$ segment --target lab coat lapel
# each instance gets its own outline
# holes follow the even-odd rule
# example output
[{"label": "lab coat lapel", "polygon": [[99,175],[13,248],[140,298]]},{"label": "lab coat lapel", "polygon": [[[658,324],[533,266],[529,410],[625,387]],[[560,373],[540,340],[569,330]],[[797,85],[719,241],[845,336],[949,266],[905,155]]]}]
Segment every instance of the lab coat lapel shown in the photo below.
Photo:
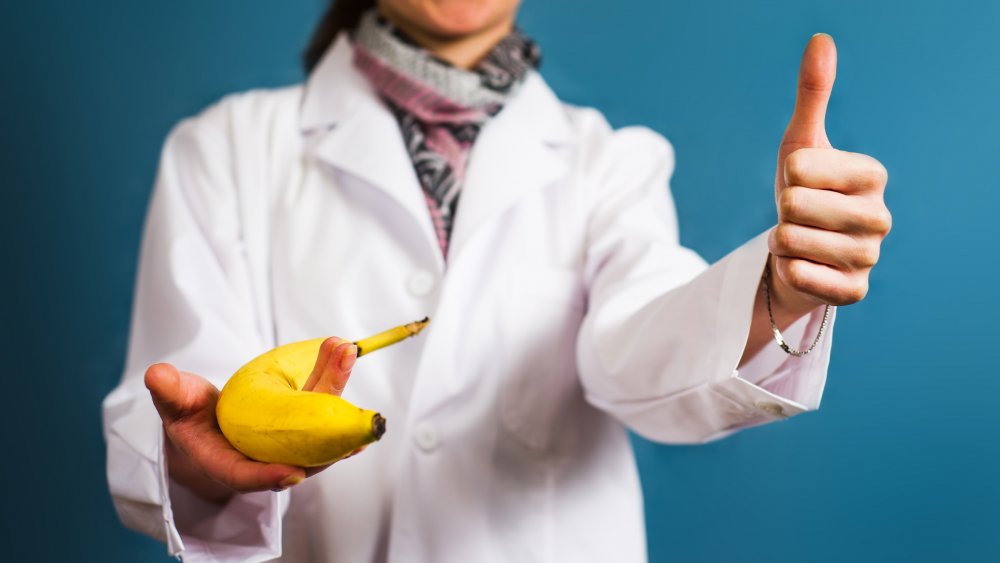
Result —
[{"label": "lab coat lapel", "polygon": [[309,137],[314,156],[332,167],[360,179],[366,184],[382,191],[411,217],[434,258],[438,271],[443,270],[444,264],[424,197],[396,121],[379,99],[369,83],[352,65],[353,49],[345,34],[341,34],[311,74],[305,89],[300,123],[303,134]]},{"label": "lab coat lapel", "polygon": [[463,254],[476,236],[490,232],[488,226],[528,196],[565,176],[569,167],[566,156],[561,149],[573,141],[572,129],[564,108],[538,75],[533,72],[513,100],[484,127],[474,146],[461,195],[448,254],[449,280],[444,290],[449,303],[458,307],[446,313],[441,311],[437,326],[428,334],[411,402],[411,415],[416,419],[453,399],[467,389],[482,382],[475,370],[456,370],[455,353],[447,348],[463,340],[462,303],[476,293],[469,285],[468,270],[458,267]]},{"label": "lab coat lapel", "polygon": [[473,148],[459,202],[449,248],[449,262],[454,263],[466,245],[479,230],[527,195],[565,175],[567,168],[566,160],[559,150],[560,146],[569,143],[572,137],[569,123],[563,106],[537,73],[531,73],[520,91],[495,118],[483,128]]}]

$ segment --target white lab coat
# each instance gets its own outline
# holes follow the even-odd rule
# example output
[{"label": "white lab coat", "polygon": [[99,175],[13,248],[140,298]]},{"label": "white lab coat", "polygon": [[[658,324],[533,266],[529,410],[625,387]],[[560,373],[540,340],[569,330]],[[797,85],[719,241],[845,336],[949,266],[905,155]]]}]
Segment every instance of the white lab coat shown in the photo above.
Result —
[{"label": "white lab coat", "polygon": [[[175,128],[166,143],[145,229],[126,374],[103,404],[110,488],[123,523],[166,542],[170,552],[191,561],[377,561],[442,563],[506,561],[644,562],[645,542],[640,486],[626,428],[666,443],[698,443],[818,407],[826,376],[831,338],[805,359],[791,358],[772,346],[738,373],[753,303],[768,249],[760,235],[709,269],[695,253],[680,246],[668,183],[674,156],[666,140],[644,128],[611,129],[597,111],[563,105],[536,73],[482,132],[472,153],[446,265],[438,248],[427,209],[395,121],[351,64],[351,45],[341,37],[304,86],[234,95]],[[355,338],[429,314],[434,320],[424,335],[359,360],[344,398],[387,416],[388,433],[366,451],[285,492],[239,495],[223,508],[207,505],[165,476],[160,423],[141,380],[146,365],[163,360],[207,377],[219,387],[244,361],[278,344],[326,335]],[[788,331],[801,339],[815,333],[819,315],[811,315]]]}]

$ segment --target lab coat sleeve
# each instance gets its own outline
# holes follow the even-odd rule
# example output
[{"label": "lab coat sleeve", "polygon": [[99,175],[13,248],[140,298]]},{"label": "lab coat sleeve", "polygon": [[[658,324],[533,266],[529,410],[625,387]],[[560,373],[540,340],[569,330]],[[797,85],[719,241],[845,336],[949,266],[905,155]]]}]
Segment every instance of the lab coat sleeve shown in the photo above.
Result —
[{"label": "lab coat sleeve", "polygon": [[235,496],[223,507],[206,503],[168,478],[165,467],[162,425],[143,382],[145,368],[155,362],[171,362],[181,369],[204,376],[219,388],[243,362],[271,344],[260,330],[260,303],[253,296],[258,293],[249,274],[241,231],[240,205],[231,175],[230,141],[221,122],[222,109],[216,109],[203,116],[181,123],[170,135],[164,147],[156,186],[148,209],[134,301],[129,348],[123,378],[103,403],[104,432],[107,444],[107,474],[113,502],[120,519],[128,527],[164,541],[171,555],[182,554],[185,561],[260,561],[280,556],[281,518],[287,504],[287,493],[265,492]]},{"label": "lab coat sleeve", "polygon": [[[829,360],[832,326],[812,353],[796,359],[772,345],[738,368],[748,336],[754,303],[767,256],[766,232],[754,238],[709,268],[697,254],[679,244],[676,216],[668,185],[674,162],[672,147],[660,136],[643,128],[628,128],[610,134],[607,140],[592,147],[585,270],[589,294],[588,310],[577,340],[578,366],[587,401],[614,416],[645,438],[666,443],[700,443],[716,439],[739,429],[785,418],[819,407]],[[822,318],[822,308],[803,318],[786,332],[790,343],[808,347]]]}]

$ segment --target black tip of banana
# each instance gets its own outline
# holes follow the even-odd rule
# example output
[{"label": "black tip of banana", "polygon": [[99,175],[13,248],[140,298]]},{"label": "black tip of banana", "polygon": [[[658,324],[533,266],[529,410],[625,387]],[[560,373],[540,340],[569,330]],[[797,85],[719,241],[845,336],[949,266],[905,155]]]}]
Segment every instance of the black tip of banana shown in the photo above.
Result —
[{"label": "black tip of banana", "polygon": [[374,437],[376,441],[380,439],[384,434],[386,429],[386,421],[384,417],[377,413],[372,416],[372,432]]}]

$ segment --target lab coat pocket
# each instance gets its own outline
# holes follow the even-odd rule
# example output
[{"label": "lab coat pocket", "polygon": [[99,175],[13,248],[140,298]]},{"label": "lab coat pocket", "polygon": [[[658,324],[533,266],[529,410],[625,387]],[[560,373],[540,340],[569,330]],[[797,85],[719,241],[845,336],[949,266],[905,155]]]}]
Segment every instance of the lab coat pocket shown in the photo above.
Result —
[{"label": "lab coat pocket", "polygon": [[577,334],[584,315],[586,300],[584,288],[578,273],[567,269],[519,269],[511,273],[506,284],[506,297],[501,314],[505,321],[500,352],[508,364],[499,395],[500,416],[505,429],[531,449],[542,451],[550,448],[560,426],[561,418],[582,395],[576,372],[574,349]]}]

